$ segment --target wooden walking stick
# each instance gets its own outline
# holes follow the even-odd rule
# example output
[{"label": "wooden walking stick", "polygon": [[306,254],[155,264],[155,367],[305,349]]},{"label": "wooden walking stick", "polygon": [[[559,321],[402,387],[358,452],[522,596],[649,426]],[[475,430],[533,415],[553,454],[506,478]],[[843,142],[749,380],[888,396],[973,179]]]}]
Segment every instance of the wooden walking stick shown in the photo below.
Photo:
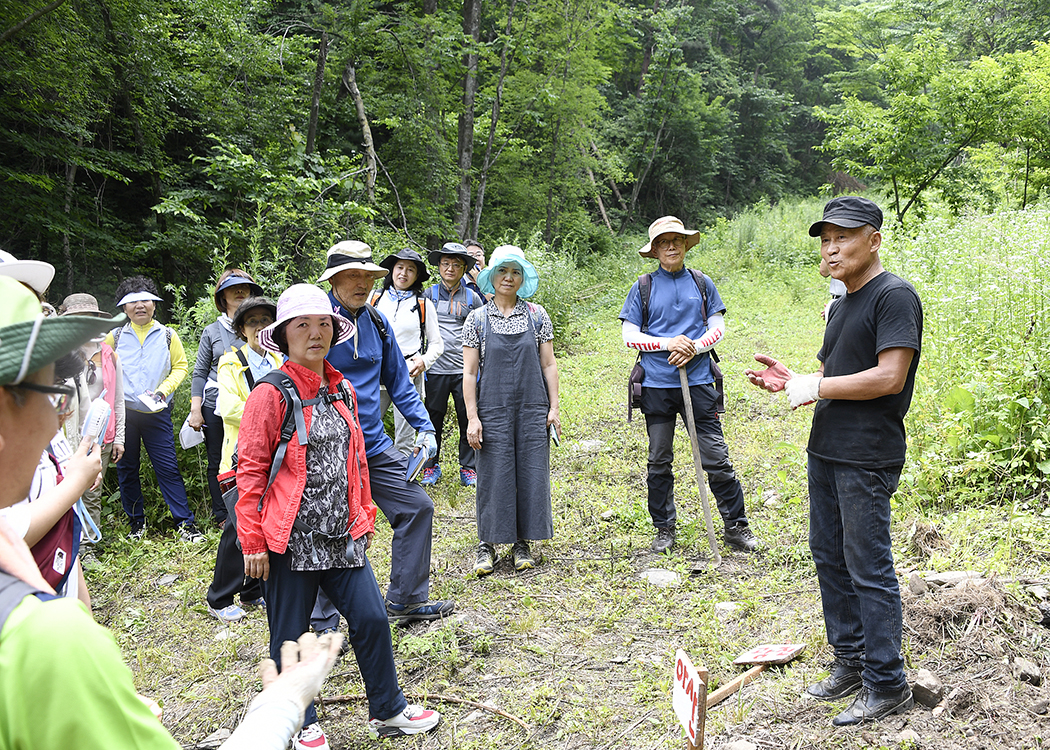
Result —
[{"label": "wooden walking stick", "polygon": [[713,555],[713,563],[715,567],[720,565],[721,559],[714,533],[711,513],[702,463],[696,431],[690,391],[686,370],[684,366],[679,366],[679,371],[685,410],[686,424],[690,439],[692,450],[694,466],[704,513],[708,542]]}]

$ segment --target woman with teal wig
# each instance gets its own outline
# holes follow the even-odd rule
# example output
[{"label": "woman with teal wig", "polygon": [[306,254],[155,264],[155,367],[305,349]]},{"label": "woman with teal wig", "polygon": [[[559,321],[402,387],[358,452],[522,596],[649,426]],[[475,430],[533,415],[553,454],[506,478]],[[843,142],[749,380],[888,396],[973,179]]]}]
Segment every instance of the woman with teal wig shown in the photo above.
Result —
[{"label": "woman with teal wig", "polygon": [[495,248],[488,267],[479,274],[478,283],[484,293],[494,295],[490,302],[468,314],[463,327],[464,361],[463,393],[468,417],[467,440],[477,452],[477,490],[476,511],[479,545],[474,571],[479,577],[493,573],[496,560],[495,544],[513,544],[511,555],[515,570],[524,571],[536,565],[528,543],[553,537],[549,460],[549,436],[551,429],[560,437],[557,363],[553,351],[553,326],[547,312],[539,305],[524,301],[538,290],[538,274],[520,248],[508,245]]}]

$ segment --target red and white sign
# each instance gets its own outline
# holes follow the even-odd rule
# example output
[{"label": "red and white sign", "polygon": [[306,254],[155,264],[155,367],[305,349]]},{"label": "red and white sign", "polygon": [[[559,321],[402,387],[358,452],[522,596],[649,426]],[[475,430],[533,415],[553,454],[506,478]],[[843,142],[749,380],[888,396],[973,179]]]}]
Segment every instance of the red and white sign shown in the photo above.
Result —
[{"label": "red and white sign", "polygon": [[699,676],[687,654],[679,648],[676,653],[676,661],[672,697],[672,703],[675,714],[685,730],[692,746],[697,744],[698,725],[697,727],[699,702],[706,693]]}]

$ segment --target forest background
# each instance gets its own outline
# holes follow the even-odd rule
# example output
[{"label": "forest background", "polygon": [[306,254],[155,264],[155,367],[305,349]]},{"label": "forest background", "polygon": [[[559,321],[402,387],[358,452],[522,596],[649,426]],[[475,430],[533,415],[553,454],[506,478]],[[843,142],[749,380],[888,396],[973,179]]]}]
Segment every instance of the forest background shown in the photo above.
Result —
[{"label": "forest background", "polygon": [[29,3],[1,0],[0,10],[0,247],[19,257],[47,260],[59,269],[49,295],[54,303],[73,291],[91,291],[106,309],[119,279],[140,272],[158,279],[168,300],[160,315],[178,326],[189,349],[215,314],[209,289],[226,265],[245,266],[271,292],[318,276],[329,244],[346,237],[367,240],[380,258],[404,246],[435,249],[446,241],[477,237],[489,248],[508,241],[524,246],[545,276],[540,298],[555,320],[560,352],[579,334],[581,312],[608,304],[641,269],[630,261],[650,220],[670,212],[701,229],[724,275],[766,267],[766,277],[811,278],[818,259],[802,228],[819,212],[819,195],[862,191],[885,206],[895,269],[919,286],[927,309],[926,383],[910,421],[913,467],[907,484],[940,503],[988,493],[1020,503],[1040,496],[1050,469],[1050,389],[1042,378],[1046,331],[1044,192],[1050,176],[1050,4],[1047,0],[922,1],[754,0],[520,0],[402,3],[245,0],[54,0]]}]

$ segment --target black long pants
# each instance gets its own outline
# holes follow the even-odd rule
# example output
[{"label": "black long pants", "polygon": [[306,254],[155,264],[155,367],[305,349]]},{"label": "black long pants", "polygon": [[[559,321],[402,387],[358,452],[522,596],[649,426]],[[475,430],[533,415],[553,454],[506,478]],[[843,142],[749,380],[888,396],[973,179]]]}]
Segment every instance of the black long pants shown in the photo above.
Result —
[{"label": "black long pants", "polygon": [[428,373],[426,379],[426,390],[425,405],[435,429],[438,449],[437,455],[427,465],[434,466],[440,462],[443,427],[448,408],[448,398],[452,396],[459,430],[459,464],[461,468],[476,469],[476,459],[474,450],[469,444],[467,437],[467,426],[468,422],[462,388],[463,374],[432,374]]},{"label": "black long pants", "polygon": [[224,439],[224,426],[222,418],[214,413],[214,402],[210,406],[206,403],[201,406],[204,419],[203,431],[207,455],[207,478],[211,499],[213,517],[218,524],[227,519],[227,510],[223,501],[217,477],[222,454],[222,447]]},{"label": "black long pants", "polygon": [[245,576],[243,555],[237,544],[237,535],[235,525],[229,521],[224,528],[218,545],[212,583],[207,593],[208,605],[215,609],[222,609],[234,603],[234,597],[239,593],[242,602],[259,598],[263,596],[262,580]]}]

